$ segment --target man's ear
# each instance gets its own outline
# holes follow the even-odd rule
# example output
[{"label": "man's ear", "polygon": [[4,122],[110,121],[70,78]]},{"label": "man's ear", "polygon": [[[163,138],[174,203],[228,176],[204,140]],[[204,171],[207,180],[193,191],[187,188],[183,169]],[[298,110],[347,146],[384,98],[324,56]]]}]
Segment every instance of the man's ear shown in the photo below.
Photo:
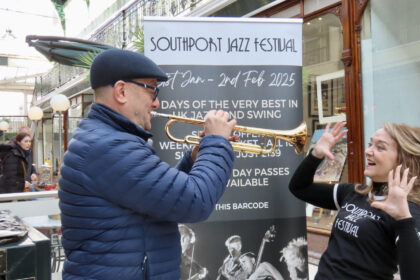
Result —
[{"label": "man's ear", "polygon": [[113,91],[113,96],[115,101],[119,104],[125,104],[127,101],[127,84],[123,81],[119,80],[114,84]]}]

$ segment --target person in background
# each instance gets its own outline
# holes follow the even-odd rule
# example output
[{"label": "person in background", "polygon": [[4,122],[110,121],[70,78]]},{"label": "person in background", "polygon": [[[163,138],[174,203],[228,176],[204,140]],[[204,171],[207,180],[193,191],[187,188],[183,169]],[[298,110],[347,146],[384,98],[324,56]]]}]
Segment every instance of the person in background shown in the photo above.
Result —
[{"label": "person in background", "polygon": [[25,180],[27,172],[27,161],[26,152],[30,150],[31,146],[31,138],[29,134],[21,132],[13,139],[13,145],[8,145],[8,151],[3,154],[1,162],[2,174],[0,188],[0,193],[14,193],[18,192],[29,191],[30,183]]},{"label": "person in background", "polygon": [[289,188],[296,197],[319,207],[338,210],[332,229],[328,246],[321,258],[315,279],[393,279],[399,264],[401,280],[418,279],[420,274],[420,267],[418,263],[420,256],[420,183],[417,177],[420,172],[420,128],[402,124],[386,123],[374,133],[365,152],[367,162],[364,174],[373,181],[368,185],[345,183],[332,185],[313,182],[313,175],[324,157],[334,160],[331,149],[347,132],[344,128],[344,123],[339,122],[330,131],[330,124],[328,124],[322,136],[297,169],[290,182]]},{"label": "person in background", "polygon": [[[33,163],[33,160],[32,149],[28,149],[30,150],[25,151],[25,155],[27,164],[26,180],[30,185],[32,181],[34,181],[38,180],[38,178],[37,171]],[[19,129],[18,134],[21,133],[25,133],[31,136],[31,130],[28,126],[24,126]],[[13,146],[15,143],[16,136],[10,140],[8,144]]]},{"label": "person in background", "polygon": [[207,112],[204,123],[204,135],[198,148],[187,151],[175,169],[162,161],[147,141],[151,136],[151,111],[159,108],[158,82],[168,80],[167,75],[151,60],[142,54],[126,50],[111,49],[102,52],[94,58],[90,71],[90,80],[94,95],[94,102],[87,117],[81,121],[74,133],[64,157],[61,172],[59,195],[63,236],[62,243],[67,257],[63,271],[63,279],[100,279],[149,280],[168,279],[175,280],[180,278],[181,248],[178,223],[192,223],[206,220],[222,195],[232,171],[234,155],[229,139],[236,120],[229,120],[229,113],[220,110]]}]

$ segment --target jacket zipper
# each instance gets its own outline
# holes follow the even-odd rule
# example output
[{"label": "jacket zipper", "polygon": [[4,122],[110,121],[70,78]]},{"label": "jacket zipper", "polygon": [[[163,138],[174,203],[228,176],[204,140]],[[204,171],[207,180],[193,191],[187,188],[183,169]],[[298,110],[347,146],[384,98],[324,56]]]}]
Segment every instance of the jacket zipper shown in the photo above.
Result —
[{"label": "jacket zipper", "polygon": [[145,255],[142,263],[142,269],[141,267],[143,274],[143,279],[146,280],[147,278],[147,255]]}]

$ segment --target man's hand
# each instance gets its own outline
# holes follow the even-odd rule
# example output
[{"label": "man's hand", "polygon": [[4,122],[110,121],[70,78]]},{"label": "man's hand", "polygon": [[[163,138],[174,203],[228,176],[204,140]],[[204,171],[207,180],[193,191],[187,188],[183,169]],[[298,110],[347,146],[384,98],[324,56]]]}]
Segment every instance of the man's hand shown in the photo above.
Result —
[{"label": "man's hand", "polygon": [[[193,162],[196,160],[199,150],[199,146],[197,145],[195,146],[194,146],[192,150],[190,155]],[[237,142],[239,139],[239,135],[233,135],[229,137],[229,141],[233,142]],[[200,131],[199,134],[200,137],[204,137],[205,135],[204,131]]]},{"label": "man's hand", "polygon": [[212,110],[207,113],[204,119],[205,123],[204,124],[204,131],[205,135],[211,135],[211,134],[223,136],[227,139],[229,139],[233,128],[236,124],[236,119],[229,120],[229,113],[222,110]]}]

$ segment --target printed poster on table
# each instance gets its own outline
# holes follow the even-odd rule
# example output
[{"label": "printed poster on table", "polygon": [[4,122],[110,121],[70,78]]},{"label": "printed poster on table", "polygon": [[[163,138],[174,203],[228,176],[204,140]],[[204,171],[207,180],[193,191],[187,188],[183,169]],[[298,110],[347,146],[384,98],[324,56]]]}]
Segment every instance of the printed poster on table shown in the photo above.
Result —
[{"label": "printed poster on table", "polygon": [[[157,112],[201,120],[209,110],[221,109],[229,112],[232,118],[237,118],[237,125],[277,130],[292,130],[302,123],[302,21],[297,19],[203,18],[170,18],[148,17],[144,20],[145,54],[159,65],[169,75],[169,81],[160,83],[160,108]],[[288,190],[289,180],[304,155],[296,155],[294,146],[284,140],[274,140],[270,138],[265,140],[268,148],[276,141],[278,146],[273,153],[262,155],[236,152],[233,172],[223,196],[206,222],[179,226],[183,248],[182,279],[253,279],[257,276],[269,279],[306,279],[308,274],[305,209],[305,204],[294,197]],[[155,117],[152,121],[153,146],[164,161],[175,165],[190,145],[171,142],[165,132],[165,125],[168,119]],[[170,128],[175,137],[183,139],[187,135],[196,135],[203,127],[179,123]],[[242,142],[257,144],[264,143],[264,138],[258,135],[236,131]]]}]

